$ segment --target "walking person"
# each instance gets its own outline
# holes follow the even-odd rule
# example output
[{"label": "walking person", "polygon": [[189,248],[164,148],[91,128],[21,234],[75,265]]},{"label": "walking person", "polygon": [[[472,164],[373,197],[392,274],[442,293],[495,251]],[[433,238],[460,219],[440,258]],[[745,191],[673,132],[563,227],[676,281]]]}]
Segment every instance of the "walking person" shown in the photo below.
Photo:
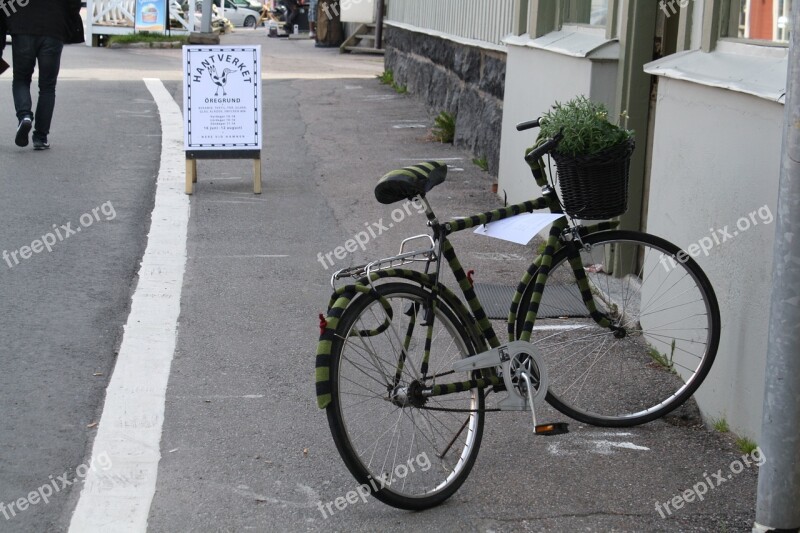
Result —
[{"label": "walking person", "polygon": [[312,39],[316,39],[316,26],[318,6],[318,0],[309,0],[308,5],[308,17],[310,33],[309,38]]},{"label": "walking person", "polygon": [[282,0],[281,4],[282,4],[285,9],[285,20],[284,29],[287,34],[293,34],[293,29],[294,23],[299,15],[299,5],[297,0]]},{"label": "walking person", "polygon": [[[23,147],[29,145],[29,134],[33,128],[33,149],[44,150],[50,147],[48,139],[55,103],[55,90],[60,67],[61,52],[64,44],[84,42],[83,24],[80,14],[81,0],[37,0],[24,3],[9,1],[0,3],[0,32],[4,37],[6,32],[12,36],[13,66],[12,91],[18,124],[15,140],[17,146]],[[31,93],[32,76],[37,65],[39,95],[34,115]],[[0,42],[0,58],[5,45],[5,37]]]}]

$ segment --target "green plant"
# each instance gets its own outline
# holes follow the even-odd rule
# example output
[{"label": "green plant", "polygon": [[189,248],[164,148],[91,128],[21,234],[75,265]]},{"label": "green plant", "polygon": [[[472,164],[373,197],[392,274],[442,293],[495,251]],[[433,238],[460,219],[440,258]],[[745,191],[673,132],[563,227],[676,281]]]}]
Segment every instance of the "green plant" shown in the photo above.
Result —
[{"label": "green plant", "polygon": [[113,43],[124,44],[141,43],[164,42],[178,42],[184,44],[188,43],[188,37],[184,35],[169,35],[144,31],[138,33],[123,35],[114,35],[109,37],[108,42],[109,45]]},{"label": "green plant", "polygon": [[394,83],[393,70],[386,70],[381,74],[376,76],[380,83],[386,85],[393,85]]},{"label": "green plant", "polygon": [[747,437],[738,437],[736,440],[736,445],[742,453],[746,454],[750,454],[759,447],[758,446],[757,443]]},{"label": "green plant", "polygon": [[484,171],[488,171],[488,167],[489,168],[487,159],[484,157],[480,157],[482,158],[473,158],[472,162],[482,170]]},{"label": "green plant", "polygon": [[[544,114],[541,119],[541,136],[547,138],[553,138],[559,133],[563,133],[563,138],[557,148],[557,152],[568,156],[589,155],[596,154],[626,141],[633,136],[633,132],[608,121],[608,110],[604,104],[592,102],[586,96],[579,96],[565,103],[556,103],[551,110]],[[623,113],[620,118],[627,119],[627,114]]]},{"label": "green plant", "polygon": [[399,94],[407,94],[407,86],[396,83],[394,79],[394,75],[392,70],[387,70],[382,73],[376,77],[381,84],[390,86]]},{"label": "green plant", "polygon": [[730,429],[728,424],[725,418],[721,418],[713,421],[713,428],[717,431],[721,433],[728,433]]},{"label": "green plant", "polygon": [[452,143],[455,136],[455,126],[456,120],[453,114],[443,111],[434,119],[434,127],[432,130],[432,138],[437,141],[443,143]]},{"label": "green plant", "polygon": [[673,360],[674,352],[674,347],[673,345],[672,354],[669,356],[660,353],[657,349],[651,347],[648,352],[648,354],[655,363],[663,368],[675,373]]}]

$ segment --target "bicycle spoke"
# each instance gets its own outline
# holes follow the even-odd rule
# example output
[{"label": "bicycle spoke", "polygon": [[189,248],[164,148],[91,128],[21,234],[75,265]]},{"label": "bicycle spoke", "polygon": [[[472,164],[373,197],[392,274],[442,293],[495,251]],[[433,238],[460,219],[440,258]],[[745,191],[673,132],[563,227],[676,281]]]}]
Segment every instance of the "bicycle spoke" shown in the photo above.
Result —
[{"label": "bicycle spoke", "polygon": [[[433,306],[433,326],[424,326],[418,314],[428,305],[429,297],[417,287],[404,287],[402,291],[394,292],[379,285],[378,291],[386,290],[383,297],[390,307],[385,308],[374,294],[363,296],[355,312],[348,308],[340,320],[341,328],[337,359],[335,392],[338,408],[338,432],[350,444],[359,479],[378,478],[384,475],[397,478],[394,483],[381,489],[375,497],[428,498],[446,494],[463,481],[473,462],[482,427],[482,393],[476,390],[423,399],[414,396],[414,387],[463,382],[471,379],[471,372],[453,372],[452,363],[470,354],[471,341],[456,325],[463,323],[441,302]],[[426,341],[431,344],[426,379],[422,382],[422,365],[425,360]],[[423,456],[431,463],[425,470],[409,468],[412,460],[422,461]],[[435,411],[426,407],[446,409]],[[416,314],[408,316],[406,310]]]},{"label": "bicycle spoke", "polygon": [[[582,421],[595,424],[625,426],[647,421],[672,409],[684,401],[700,383],[696,375],[704,376],[714,357],[718,343],[719,317],[711,311],[716,300],[702,273],[693,262],[663,264],[662,256],[673,257],[680,249],[652,237],[637,232],[613,231],[584,238],[591,248],[580,250],[580,263],[587,266],[601,264],[603,268],[586,274],[597,306],[613,323],[612,329],[600,327],[592,318],[571,318],[563,330],[539,330],[535,324],[530,340],[547,363],[550,382],[548,398],[555,407]],[[550,271],[550,280],[574,280],[573,271],[565,253],[561,253]],[[529,287],[519,309],[528,307],[532,291]],[[575,301],[575,291],[568,291],[569,301]],[[663,372],[664,365],[677,372]],[[517,327],[521,332],[522,320],[518,318]]]}]

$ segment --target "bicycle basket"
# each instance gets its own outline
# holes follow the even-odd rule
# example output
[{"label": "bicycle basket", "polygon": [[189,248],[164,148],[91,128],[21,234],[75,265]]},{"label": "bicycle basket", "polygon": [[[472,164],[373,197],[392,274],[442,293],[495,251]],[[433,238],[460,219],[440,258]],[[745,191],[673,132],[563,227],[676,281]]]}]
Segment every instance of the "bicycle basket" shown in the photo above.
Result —
[{"label": "bicycle basket", "polygon": [[561,190],[561,197],[564,209],[567,213],[576,218],[596,220],[607,219],[622,215],[627,209],[629,175],[631,155],[635,147],[635,141],[631,139],[591,156],[568,156],[555,151],[550,154],[556,162]]}]

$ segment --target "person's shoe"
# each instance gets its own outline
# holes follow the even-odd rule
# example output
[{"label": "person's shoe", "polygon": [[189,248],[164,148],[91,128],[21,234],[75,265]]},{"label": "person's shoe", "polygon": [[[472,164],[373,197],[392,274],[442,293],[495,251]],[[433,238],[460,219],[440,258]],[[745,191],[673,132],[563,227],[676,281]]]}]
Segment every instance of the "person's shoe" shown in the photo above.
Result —
[{"label": "person's shoe", "polygon": [[20,147],[26,147],[29,143],[29,134],[32,128],[32,119],[29,117],[24,117],[19,123],[15,138],[15,144]]},{"label": "person's shoe", "polygon": [[311,39],[315,39],[316,37],[316,33],[314,32],[310,32],[309,37]]},{"label": "person's shoe", "polygon": [[50,145],[47,140],[47,136],[40,136],[34,133],[33,140],[33,144],[34,150],[46,150],[50,148]]}]

